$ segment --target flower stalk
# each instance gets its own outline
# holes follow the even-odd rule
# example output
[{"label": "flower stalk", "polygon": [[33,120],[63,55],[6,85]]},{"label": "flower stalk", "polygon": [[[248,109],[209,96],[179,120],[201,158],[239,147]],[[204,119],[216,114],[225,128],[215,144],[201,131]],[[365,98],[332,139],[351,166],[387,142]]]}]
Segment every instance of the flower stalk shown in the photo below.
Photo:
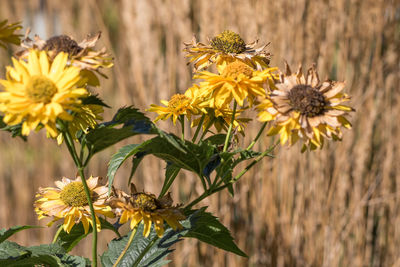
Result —
[{"label": "flower stalk", "polygon": [[233,125],[234,123],[236,110],[237,106],[237,102],[235,100],[234,103],[232,115],[231,121],[229,126],[225,141],[223,149],[223,152],[227,152],[226,151],[228,147],[229,142],[230,144],[231,138],[233,136],[231,136]]},{"label": "flower stalk", "polygon": [[137,231],[138,225],[135,225],[137,226],[133,228],[135,229],[132,229],[129,239],[124,249],[117,259],[115,263],[114,262],[113,267],[117,267],[120,262],[125,255],[131,244]]},{"label": "flower stalk", "polygon": [[251,143],[246,149],[247,150],[251,150],[258,140],[266,127],[268,122],[265,122],[260,129],[257,135],[253,141]]},{"label": "flower stalk", "polygon": [[92,222],[92,231],[93,235],[92,240],[92,266],[95,267],[97,266],[97,226],[96,217],[93,205],[93,200],[92,202],[90,191],[88,186],[86,180],[84,173],[84,167],[81,160],[78,156],[74,145],[73,140],[66,126],[62,133],[66,142],[65,142],[69,152],[74,161],[77,168],[78,168],[78,172],[81,178],[84,189],[87,199],[90,211]]}]

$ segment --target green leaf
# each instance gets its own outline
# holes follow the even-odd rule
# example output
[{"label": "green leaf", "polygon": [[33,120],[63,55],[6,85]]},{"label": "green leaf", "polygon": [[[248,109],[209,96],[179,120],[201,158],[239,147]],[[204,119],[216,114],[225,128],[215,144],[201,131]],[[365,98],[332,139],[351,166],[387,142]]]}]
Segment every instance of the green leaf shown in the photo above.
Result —
[{"label": "green leaf", "polygon": [[[182,237],[195,238],[201,241],[241,256],[247,257],[247,255],[236,246],[229,232],[219,221],[216,217],[205,211],[206,207],[199,210],[192,210],[187,212],[188,218],[180,222],[185,229],[175,231],[170,228],[166,229],[164,235],[160,238],[157,237],[153,225],[149,237],[145,238],[143,235],[143,223],[139,224],[136,234],[131,244],[120,262],[118,266],[136,266],[140,267],[149,266],[163,266],[169,262],[163,259],[172,251],[171,246],[180,241]],[[112,240],[108,245],[108,248],[101,257],[101,262],[104,267],[112,267],[126,246],[131,232],[121,238]]]},{"label": "green leaf", "polygon": [[5,260],[10,259],[19,259],[24,257],[25,256],[31,254],[19,245],[17,243],[9,241],[5,241],[0,244],[0,263]]},{"label": "green leaf", "polygon": [[190,238],[195,238],[201,241],[224,250],[231,252],[243,257],[248,257],[243,251],[238,248],[233,239],[228,229],[219,221],[217,217],[213,216],[211,213],[205,212],[206,208],[202,208],[196,212],[190,217],[192,221],[191,224],[192,226],[188,232],[183,236]]},{"label": "green leaf", "polygon": [[75,266],[84,267],[88,265],[86,264],[91,262],[89,260],[82,257],[70,255],[66,254],[64,249],[58,244],[52,244],[46,245],[48,244],[44,245],[43,245],[28,247],[26,248],[32,253],[31,258],[36,257],[43,260],[44,255],[45,256],[52,256],[52,257],[57,259],[58,260],[56,261],[62,263],[58,266]]},{"label": "green leaf", "polygon": [[[57,244],[58,244],[67,252],[71,251],[79,242],[89,234],[91,233],[92,229],[91,227],[89,228],[88,233],[85,234],[83,224],[79,223],[72,228],[69,234],[62,230],[61,231],[57,239]],[[120,237],[120,235],[116,228],[110,223],[104,219],[100,217],[99,218],[101,225],[101,229],[107,229],[112,231],[116,233],[116,235]],[[58,226],[62,228],[62,225]]]},{"label": "green leaf", "polygon": [[[172,251],[170,247],[181,240],[181,237],[185,234],[186,230],[180,231],[173,231],[170,227],[166,230],[162,238],[158,238],[154,230],[153,226],[150,234],[147,238],[142,235],[144,227],[142,223],[140,223],[135,236],[125,255],[120,262],[118,266],[135,266],[139,267],[150,266],[154,267],[166,265],[169,261],[163,259]],[[119,239],[112,240],[108,245],[108,249],[101,257],[101,262],[104,267],[112,267],[126,246],[129,238],[130,232],[129,234]]]},{"label": "green leaf", "polygon": [[[114,179],[116,172],[125,161],[131,156],[135,154],[140,151],[140,149],[146,146],[152,140],[148,140],[140,144],[132,144],[122,147],[117,153],[113,155],[109,163],[108,164],[108,170],[107,174],[109,187],[109,192],[110,192]],[[136,168],[138,164],[139,163],[137,163]]]},{"label": "green leaf", "polygon": [[81,99],[83,105],[89,105],[94,104],[92,105],[97,105],[109,108],[111,107],[109,106],[97,95],[91,95],[87,97]]},{"label": "green leaf", "polygon": [[130,184],[133,176],[136,171],[136,170],[146,154],[147,153],[143,153],[139,154],[140,153],[136,154],[134,155],[136,156],[132,157],[132,165],[130,174],[128,180],[128,184]]},{"label": "green leaf", "polygon": [[[62,229],[57,239],[57,244],[58,244],[67,252],[71,251],[81,240],[87,236],[90,232],[89,231],[86,235],[84,232],[84,228],[81,222],[78,224],[73,226],[69,234],[63,230]],[[63,227],[61,224],[59,227]]]},{"label": "green leaf", "polygon": [[38,246],[26,247],[21,246],[16,243],[8,241],[6,241],[0,244],[0,266],[5,266],[18,267],[25,266],[27,267],[43,265],[48,266],[59,266],[65,267],[70,266],[81,267],[90,266],[90,261],[87,259],[78,256],[74,256],[65,254],[65,250],[61,246],[57,244],[42,245]]},{"label": "green leaf", "polygon": [[[165,160],[173,163],[178,167],[189,170],[196,173],[201,177],[203,176],[203,172],[204,168],[207,164],[213,153],[215,147],[207,143],[198,144],[194,144],[188,141],[183,142],[180,138],[176,137],[175,135],[169,134],[168,138],[160,137],[161,136],[150,139],[153,141],[143,148],[143,151]],[[175,144],[179,144],[179,149],[177,149]],[[173,139],[173,143],[171,142]]]},{"label": "green leaf", "polygon": [[[114,117],[111,121],[100,124],[98,127],[90,131],[84,137],[87,145],[92,155],[119,142],[120,141],[132,136],[140,134],[157,134],[156,126],[142,113],[132,107],[120,108]],[[120,128],[116,128],[116,126],[121,126]]]},{"label": "green leaf", "polygon": [[14,234],[22,230],[34,228],[40,228],[40,226],[34,226],[27,225],[23,226],[14,226],[8,229],[2,228],[4,229],[0,229],[0,243],[4,241]]},{"label": "green leaf", "polygon": [[160,197],[165,195],[169,189],[172,183],[173,183],[173,178],[174,180],[180,171],[182,169],[176,166],[172,163],[167,163],[166,169],[165,172],[165,177],[162,189],[160,193]]},{"label": "green leaf", "polygon": [[13,138],[15,137],[19,137],[23,139],[25,141],[27,141],[27,137],[22,135],[22,123],[21,123],[14,125],[11,126],[6,124],[3,120],[4,116],[0,116],[0,129],[4,131],[7,131],[11,133]]},{"label": "green leaf", "polygon": [[201,179],[204,179],[204,170],[215,150],[215,146],[208,143],[195,144],[188,141],[183,141],[175,135],[166,133],[159,131],[159,135],[140,144],[134,144],[128,145],[120,149],[112,158],[109,163],[108,174],[109,186],[111,187],[117,170],[130,156],[134,156],[133,162],[132,173],[134,172],[145,155],[153,155],[164,160],[168,163],[173,163],[177,168],[181,168],[189,170],[198,174]]},{"label": "green leaf", "polygon": [[218,145],[223,145],[225,141],[226,137],[226,134],[214,134],[216,135],[211,135],[211,136],[203,140],[202,142],[210,142],[211,144]]}]

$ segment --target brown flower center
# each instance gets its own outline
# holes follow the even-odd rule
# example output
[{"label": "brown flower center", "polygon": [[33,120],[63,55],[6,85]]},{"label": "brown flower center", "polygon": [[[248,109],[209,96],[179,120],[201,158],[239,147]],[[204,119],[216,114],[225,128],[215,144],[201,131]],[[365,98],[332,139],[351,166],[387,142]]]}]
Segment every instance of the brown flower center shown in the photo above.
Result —
[{"label": "brown flower center", "polygon": [[246,64],[238,60],[228,64],[224,69],[222,73],[222,76],[226,77],[230,77],[234,79],[237,79],[240,74],[242,74],[246,76],[247,78],[251,78],[253,75],[253,69]]},{"label": "brown flower center", "polygon": [[145,193],[137,193],[133,195],[133,206],[136,208],[143,209],[141,210],[148,211],[155,211],[153,210],[157,209],[157,200],[152,196]]},{"label": "brown flower center", "polygon": [[288,96],[291,105],[293,109],[308,117],[312,117],[317,116],[323,113],[326,102],[324,97],[322,93],[316,89],[308,85],[299,84],[295,86],[289,91]]},{"label": "brown flower center", "polygon": [[52,97],[56,94],[58,90],[55,84],[48,78],[42,75],[35,75],[30,78],[30,79],[25,88],[26,93],[27,95],[32,101],[37,102],[47,103],[51,102]]},{"label": "brown flower center", "polygon": [[52,51],[56,54],[63,52],[67,53],[71,56],[73,56],[79,53],[82,49],[77,43],[77,42],[73,40],[68,36],[64,35],[60,35],[58,36],[54,36],[47,40],[43,48],[43,50]]},{"label": "brown flower center", "polygon": [[177,109],[185,107],[189,105],[190,103],[190,98],[182,94],[176,94],[172,96],[168,103],[168,107],[172,109]]},{"label": "brown flower center", "polygon": [[240,35],[234,32],[229,30],[225,30],[220,34],[215,37],[211,40],[211,46],[216,50],[226,53],[230,53],[239,54],[245,51],[246,49],[246,45],[244,41],[240,36]]},{"label": "brown flower center", "polygon": [[73,207],[80,207],[88,205],[87,197],[85,193],[84,187],[82,183],[83,182],[75,181],[77,182],[72,182],[66,185],[62,190],[60,194],[60,199],[66,204]]}]

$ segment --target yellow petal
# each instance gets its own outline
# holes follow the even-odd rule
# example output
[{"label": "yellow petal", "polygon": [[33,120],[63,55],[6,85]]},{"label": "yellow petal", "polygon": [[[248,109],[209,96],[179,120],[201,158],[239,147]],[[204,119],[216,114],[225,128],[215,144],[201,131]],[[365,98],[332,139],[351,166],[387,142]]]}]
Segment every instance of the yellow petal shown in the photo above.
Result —
[{"label": "yellow petal", "polygon": [[49,70],[49,63],[47,55],[45,51],[41,51],[43,52],[40,52],[40,66],[42,75],[48,76]]}]

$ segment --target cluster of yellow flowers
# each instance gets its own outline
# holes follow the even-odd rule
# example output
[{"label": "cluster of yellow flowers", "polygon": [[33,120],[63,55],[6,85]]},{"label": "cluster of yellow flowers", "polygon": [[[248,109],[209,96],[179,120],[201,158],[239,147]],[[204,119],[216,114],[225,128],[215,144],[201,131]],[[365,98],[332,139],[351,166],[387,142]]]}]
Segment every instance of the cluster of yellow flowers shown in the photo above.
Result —
[{"label": "cluster of yellow flowers", "polygon": [[[351,98],[341,91],[345,88],[344,82],[328,81],[321,82],[314,66],[304,74],[301,67],[293,74],[287,64],[284,73],[270,66],[270,55],[266,50],[267,45],[257,46],[257,40],[247,45],[238,34],[231,31],[225,31],[203,44],[193,40],[185,45],[186,55],[194,66],[195,78],[201,81],[193,85],[183,94],[176,94],[168,101],[161,101],[164,106],[152,105],[149,110],[158,113],[156,120],[172,119],[173,123],[186,117],[193,127],[203,127],[206,132],[213,125],[218,132],[226,131],[230,124],[242,133],[251,118],[241,117],[241,113],[251,108],[258,111],[258,120],[265,123],[270,122],[267,135],[280,135],[280,143],[292,145],[301,139],[303,150],[321,148],[325,139],[341,140],[341,127],[352,128],[346,116],[354,109],[343,104]],[[3,122],[9,125],[21,124],[23,136],[45,128],[49,137],[56,138],[62,143],[61,125],[68,125],[68,131],[74,138],[79,129],[85,132],[90,128],[95,128],[103,110],[101,105],[84,102],[90,95],[89,86],[100,86],[96,74],[104,75],[99,70],[112,67],[112,59],[105,49],[97,51],[94,47],[100,37],[100,33],[78,43],[68,36],[62,35],[43,40],[36,36],[34,41],[27,36],[20,42],[20,35],[13,33],[21,28],[20,24],[1,21],[0,26],[0,47],[8,43],[21,44],[21,49],[12,60],[13,66],[7,67],[6,79],[0,80],[3,90],[0,94],[0,111],[4,113]],[[35,206],[39,218],[53,217],[49,225],[63,219],[63,229],[69,233],[75,224],[82,222],[86,234],[94,224],[89,207],[86,189],[89,190],[95,214],[97,229],[101,226],[96,215],[103,215],[110,218],[119,217],[119,224],[129,222],[133,230],[142,220],[144,224],[144,235],[148,237],[153,222],[158,237],[164,234],[164,221],[174,229],[183,228],[179,221],[185,218],[178,206],[172,206],[172,200],[169,194],[159,199],[150,193],[140,192],[132,185],[130,194],[114,189],[110,197],[106,186],[99,185],[99,177],[90,177],[84,184],[79,176],[74,181],[66,178],[56,182],[57,188],[48,187],[39,189]],[[206,71],[211,66],[215,66],[216,72]]]},{"label": "cluster of yellow flowers", "polygon": [[[180,116],[186,116],[189,121],[193,115],[203,115],[204,127],[214,125],[218,131],[226,130],[226,125],[230,124],[233,111],[236,116],[232,125],[242,132],[250,118],[241,118],[240,113],[244,110],[255,107],[258,112],[258,120],[262,122],[271,122],[269,128],[268,135],[280,134],[280,143],[292,145],[299,140],[303,140],[303,150],[321,148],[325,139],[341,140],[341,127],[351,128],[351,124],[345,117],[354,109],[343,104],[351,98],[342,92],[345,82],[325,81],[321,83],[314,66],[303,75],[301,66],[296,73],[292,74],[287,64],[285,73],[280,72],[276,67],[269,67],[270,59],[270,54],[265,51],[266,45],[256,48],[257,41],[247,45],[237,33],[227,30],[209,40],[209,44],[198,43],[194,37],[191,43],[186,43],[185,51],[190,62],[194,63],[195,79],[201,79],[200,84],[195,84],[184,93],[175,95],[168,101],[161,101],[165,106],[152,105],[149,110],[159,114],[156,120],[164,120],[172,117],[174,124]],[[218,73],[203,70],[214,64]],[[198,117],[192,121],[192,127],[199,124],[200,118]],[[241,109],[236,109],[237,104]]]},{"label": "cluster of yellow flowers", "polygon": [[[154,194],[142,192],[138,192],[133,184],[131,184],[131,195],[116,189],[108,197],[108,188],[100,183],[100,177],[90,177],[87,181],[96,217],[96,224],[98,233],[101,229],[101,224],[98,220],[98,215],[102,215],[109,218],[119,217],[119,223],[123,224],[130,221],[130,228],[134,229],[142,220],[144,224],[144,230],[143,234],[146,238],[150,233],[152,223],[154,223],[157,235],[161,237],[164,232],[164,219],[174,230],[183,228],[179,221],[185,219],[178,206],[172,206],[172,199],[169,193],[158,200]],[[73,180],[64,177],[61,181],[56,181],[56,188],[51,187],[39,188],[35,205],[35,210],[38,215],[39,219],[50,217],[54,219],[47,225],[50,226],[56,221],[63,220],[63,230],[69,233],[74,225],[82,222],[85,232],[88,233],[90,225],[93,225],[88,202],[80,176]]]},{"label": "cluster of yellow flowers", "polygon": [[[79,129],[85,132],[90,128],[94,128],[102,118],[103,107],[95,104],[85,104],[84,100],[91,95],[87,87],[100,85],[95,73],[105,76],[100,72],[100,68],[109,68],[113,66],[112,59],[104,48],[98,51],[93,48],[100,37],[100,33],[92,37],[88,37],[79,44],[70,37],[65,35],[55,36],[47,40],[41,40],[37,35],[33,41],[27,35],[21,42],[20,35],[13,33],[22,28],[19,23],[9,24],[5,21],[0,22],[0,46],[5,47],[6,42],[21,45],[22,50],[16,53],[16,58],[12,58],[13,67],[7,67],[6,80],[0,80],[0,84],[4,87],[4,91],[0,93],[0,111],[5,114],[3,121],[9,125],[22,124],[22,135],[28,136],[32,130],[46,129],[48,136],[62,141],[61,130],[57,124],[59,120],[68,123],[68,130],[73,137]],[[132,229],[142,221],[144,222],[144,234],[146,238],[150,233],[151,226],[154,222],[156,233],[161,237],[164,232],[164,219],[174,230],[183,228],[179,221],[185,218],[178,206],[172,206],[172,200],[169,194],[158,200],[153,194],[142,192],[137,192],[133,184],[130,195],[116,189],[109,196],[107,187],[99,184],[100,177],[90,177],[86,182],[89,190],[95,214],[97,231],[101,231],[101,224],[97,215],[102,215],[109,218],[120,217],[118,222],[122,224],[129,221]],[[66,178],[55,182],[56,188],[50,187],[40,188],[36,196],[35,209],[39,219],[48,217],[52,218],[48,226],[59,220],[63,220],[63,230],[69,233],[74,225],[82,222],[86,234],[93,223],[87,197],[81,176],[73,180]]]},{"label": "cluster of yellow flowers", "polygon": [[[63,35],[53,37],[45,41],[36,36],[34,41],[26,37],[22,41],[21,50],[16,53],[16,58],[12,58],[13,66],[7,67],[6,80],[0,80],[0,84],[4,87],[4,91],[0,93],[0,110],[5,114],[3,121],[9,125],[22,124],[22,135],[27,136],[33,130],[37,131],[43,128],[47,130],[47,135],[53,138],[58,137],[58,142],[63,140],[57,125],[57,120],[69,122],[69,131],[73,137],[79,129],[85,131],[96,126],[98,120],[102,119],[101,114],[103,110],[102,106],[93,104],[84,104],[84,99],[91,95],[87,86],[99,86],[99,81],[94,73],[100,73],[100,68],[109,68],[113,65],[112,59],[104,49],[97,51],[93,49],[101,34],[97,34],[96,36],[87,38],[79,44],[70,37]],[[21,43],[18,36],[13,31],[21,28],[18,23],[0,28],[0,40],[17,44]]]}]

